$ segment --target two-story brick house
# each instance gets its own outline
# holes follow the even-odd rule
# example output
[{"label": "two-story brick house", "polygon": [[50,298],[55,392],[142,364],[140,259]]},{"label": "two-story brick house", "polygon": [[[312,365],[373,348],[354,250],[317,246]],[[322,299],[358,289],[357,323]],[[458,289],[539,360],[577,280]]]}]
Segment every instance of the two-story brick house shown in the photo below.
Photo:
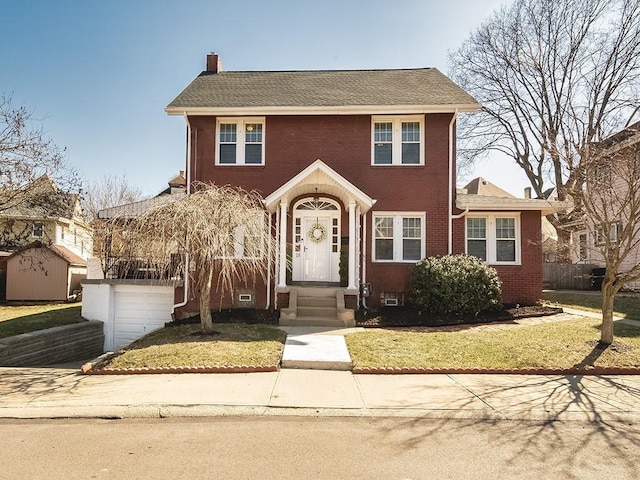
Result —
[{"label": "two-story brick house", "polygon": [[[410,291],[411,270],[417,261],[427,256],[466,252],[477,254],[496,267],[504,283],[504,301],[537,302],[541,289],[540,216],[551,208],[546,201],[497,198],[456,192],[456,121],[459,114],[477,110],[481,105],[435,68],[383,70],[325,71],[221,71],[218,54],[207,55],[207,68],[165,108],[169,115],[183,115],[187,125],[187,182],[200,181],[236,185],[262,192],[280,250],[267,283],[249,290],[252,306],[278,306],[295,318],[300,286],[343,287],[337,290],[339,311],[343,297],[348,311],[365,301],[370,306],[400,303]],[[370,297],[362,297],[361,285],[370,285]],[[225,303],[239,303],[234,298]]]}]

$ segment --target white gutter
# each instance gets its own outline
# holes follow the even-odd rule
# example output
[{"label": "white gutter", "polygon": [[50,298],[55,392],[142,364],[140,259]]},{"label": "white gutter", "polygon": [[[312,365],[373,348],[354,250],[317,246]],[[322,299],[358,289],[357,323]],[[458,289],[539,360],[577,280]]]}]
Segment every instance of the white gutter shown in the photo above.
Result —
[{"label": "white gutter", "polygon": [[[171,313],[172,319],[175,320],[175,309],[186,305],[188,301],[190,259],[187,247],[187,251],[185,254],[184,277],[184,293],[182,301],[173,305]],[[186,112],[184,116],[187,126],[187,138],[186,167],[186,183],[187,181],[186,190],[187,194],[190,194],[191,180],[191,127]]]},{"label": "white gutter", "polygon": [[449,124],[449,148],[448,171],[449,180],[448,185],[449,189],[448,190],[448,254],[452,254],[452,230],[453,214],[452,216],[453,208],[453,158],[454,144],[453,127],[458,115],[458,108],[456,108]]},{"label": "white gutter", "polygon": [[462,213],[455,215],[451,215],[450,219],[459,219],[465,216],[469,211],[469,207],[466,207],[464,211]]}]

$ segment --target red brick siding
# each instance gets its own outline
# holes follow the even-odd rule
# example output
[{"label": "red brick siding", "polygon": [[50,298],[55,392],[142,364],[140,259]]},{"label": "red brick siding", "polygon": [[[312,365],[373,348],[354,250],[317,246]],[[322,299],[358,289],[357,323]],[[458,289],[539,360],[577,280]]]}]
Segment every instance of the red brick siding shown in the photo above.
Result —
[{"label": "red brick siding", "polygon": [[[535,303],[540,300],[542,291],[542,257],[541,234],[541,214],[538,210],[529,212],[522,212],[520,217],[521,235],[521,265],[492,265],[496,270],[503,284],[503,302],[508,303],[517,303],[526,304]],[[465,219],[454,220],[454,234],[453,253],[465,253]]]},{"label": "red brick siding", "polygon": [[[374,207],[368,214],[364,232],[366,236],[366,281],[372,284],[373,292],[368,304],[376,305],[380,292],[409,291],[411,265],[400,263],[379,263],[371,261],[372,231],[372,213],[384,211],[405,211],[426,212],[426,252],[427,256],[447,254],[448,250],[448,196],[449,124],[452,114],[430,114],[425,116],[425,166],[371,166],[371,117],[367,115],[321,116],[266,116],[265,135],[265,166],[215,166],[215,117],[197,116],[189,118],[192,129],[192,179],[223,184],[240,185],[247,189],[255,189],[267,196],[318,158],[377,201]],[[504,301],[509,302],[534,302],[540,298],[542,277],[539,212],[523,212],[521,219],[522,245],[522,266],[503,266],[496,268],[503,282]],[[464,218],[453,223],[453,252],[464,252]],[[265,288],[259,280],[256,284],[257,308],[263,308],[266,300]],[[342,218],[342,237],[348,236],[348,218],[343,205]],[[220,299],[212,297],[212,306],[218,305]],[[291,227],[286,233],[290,243]]]}]

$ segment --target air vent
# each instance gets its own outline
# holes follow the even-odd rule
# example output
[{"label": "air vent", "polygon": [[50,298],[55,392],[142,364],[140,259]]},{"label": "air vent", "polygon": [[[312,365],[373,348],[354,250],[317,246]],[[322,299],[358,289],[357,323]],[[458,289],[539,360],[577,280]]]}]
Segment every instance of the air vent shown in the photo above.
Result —
[{"label": "air vent", "polygon": [[252,302],[253,298],[252,299],[252,294],[244,293],[238,295],[238,301],[241,302]]},{"label": "air vent", "polygon": [[384,303],[384,305],[388,307],[397,306],[399,305],[399,302],[397,298],[385,298]]}]

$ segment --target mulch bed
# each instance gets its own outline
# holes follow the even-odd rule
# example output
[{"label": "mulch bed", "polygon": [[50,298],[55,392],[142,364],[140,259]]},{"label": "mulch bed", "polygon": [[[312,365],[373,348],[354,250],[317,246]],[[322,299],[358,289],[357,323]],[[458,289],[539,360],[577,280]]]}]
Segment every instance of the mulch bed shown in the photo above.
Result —
[{"label": "mulch bed", "polygon": [[356,313],[356,325],[361,327],[374,328],[425,326],[446,326],[498,322],[513,321],[518,319],[553,315],[564,311],[560,308],[538,305],[505,305],[502,310],[481,314],[477,316],[473,315],[461,316],[434,314],[420,310],[413,306],[395,307],[384,307],[377,309],[361,310]]}]

